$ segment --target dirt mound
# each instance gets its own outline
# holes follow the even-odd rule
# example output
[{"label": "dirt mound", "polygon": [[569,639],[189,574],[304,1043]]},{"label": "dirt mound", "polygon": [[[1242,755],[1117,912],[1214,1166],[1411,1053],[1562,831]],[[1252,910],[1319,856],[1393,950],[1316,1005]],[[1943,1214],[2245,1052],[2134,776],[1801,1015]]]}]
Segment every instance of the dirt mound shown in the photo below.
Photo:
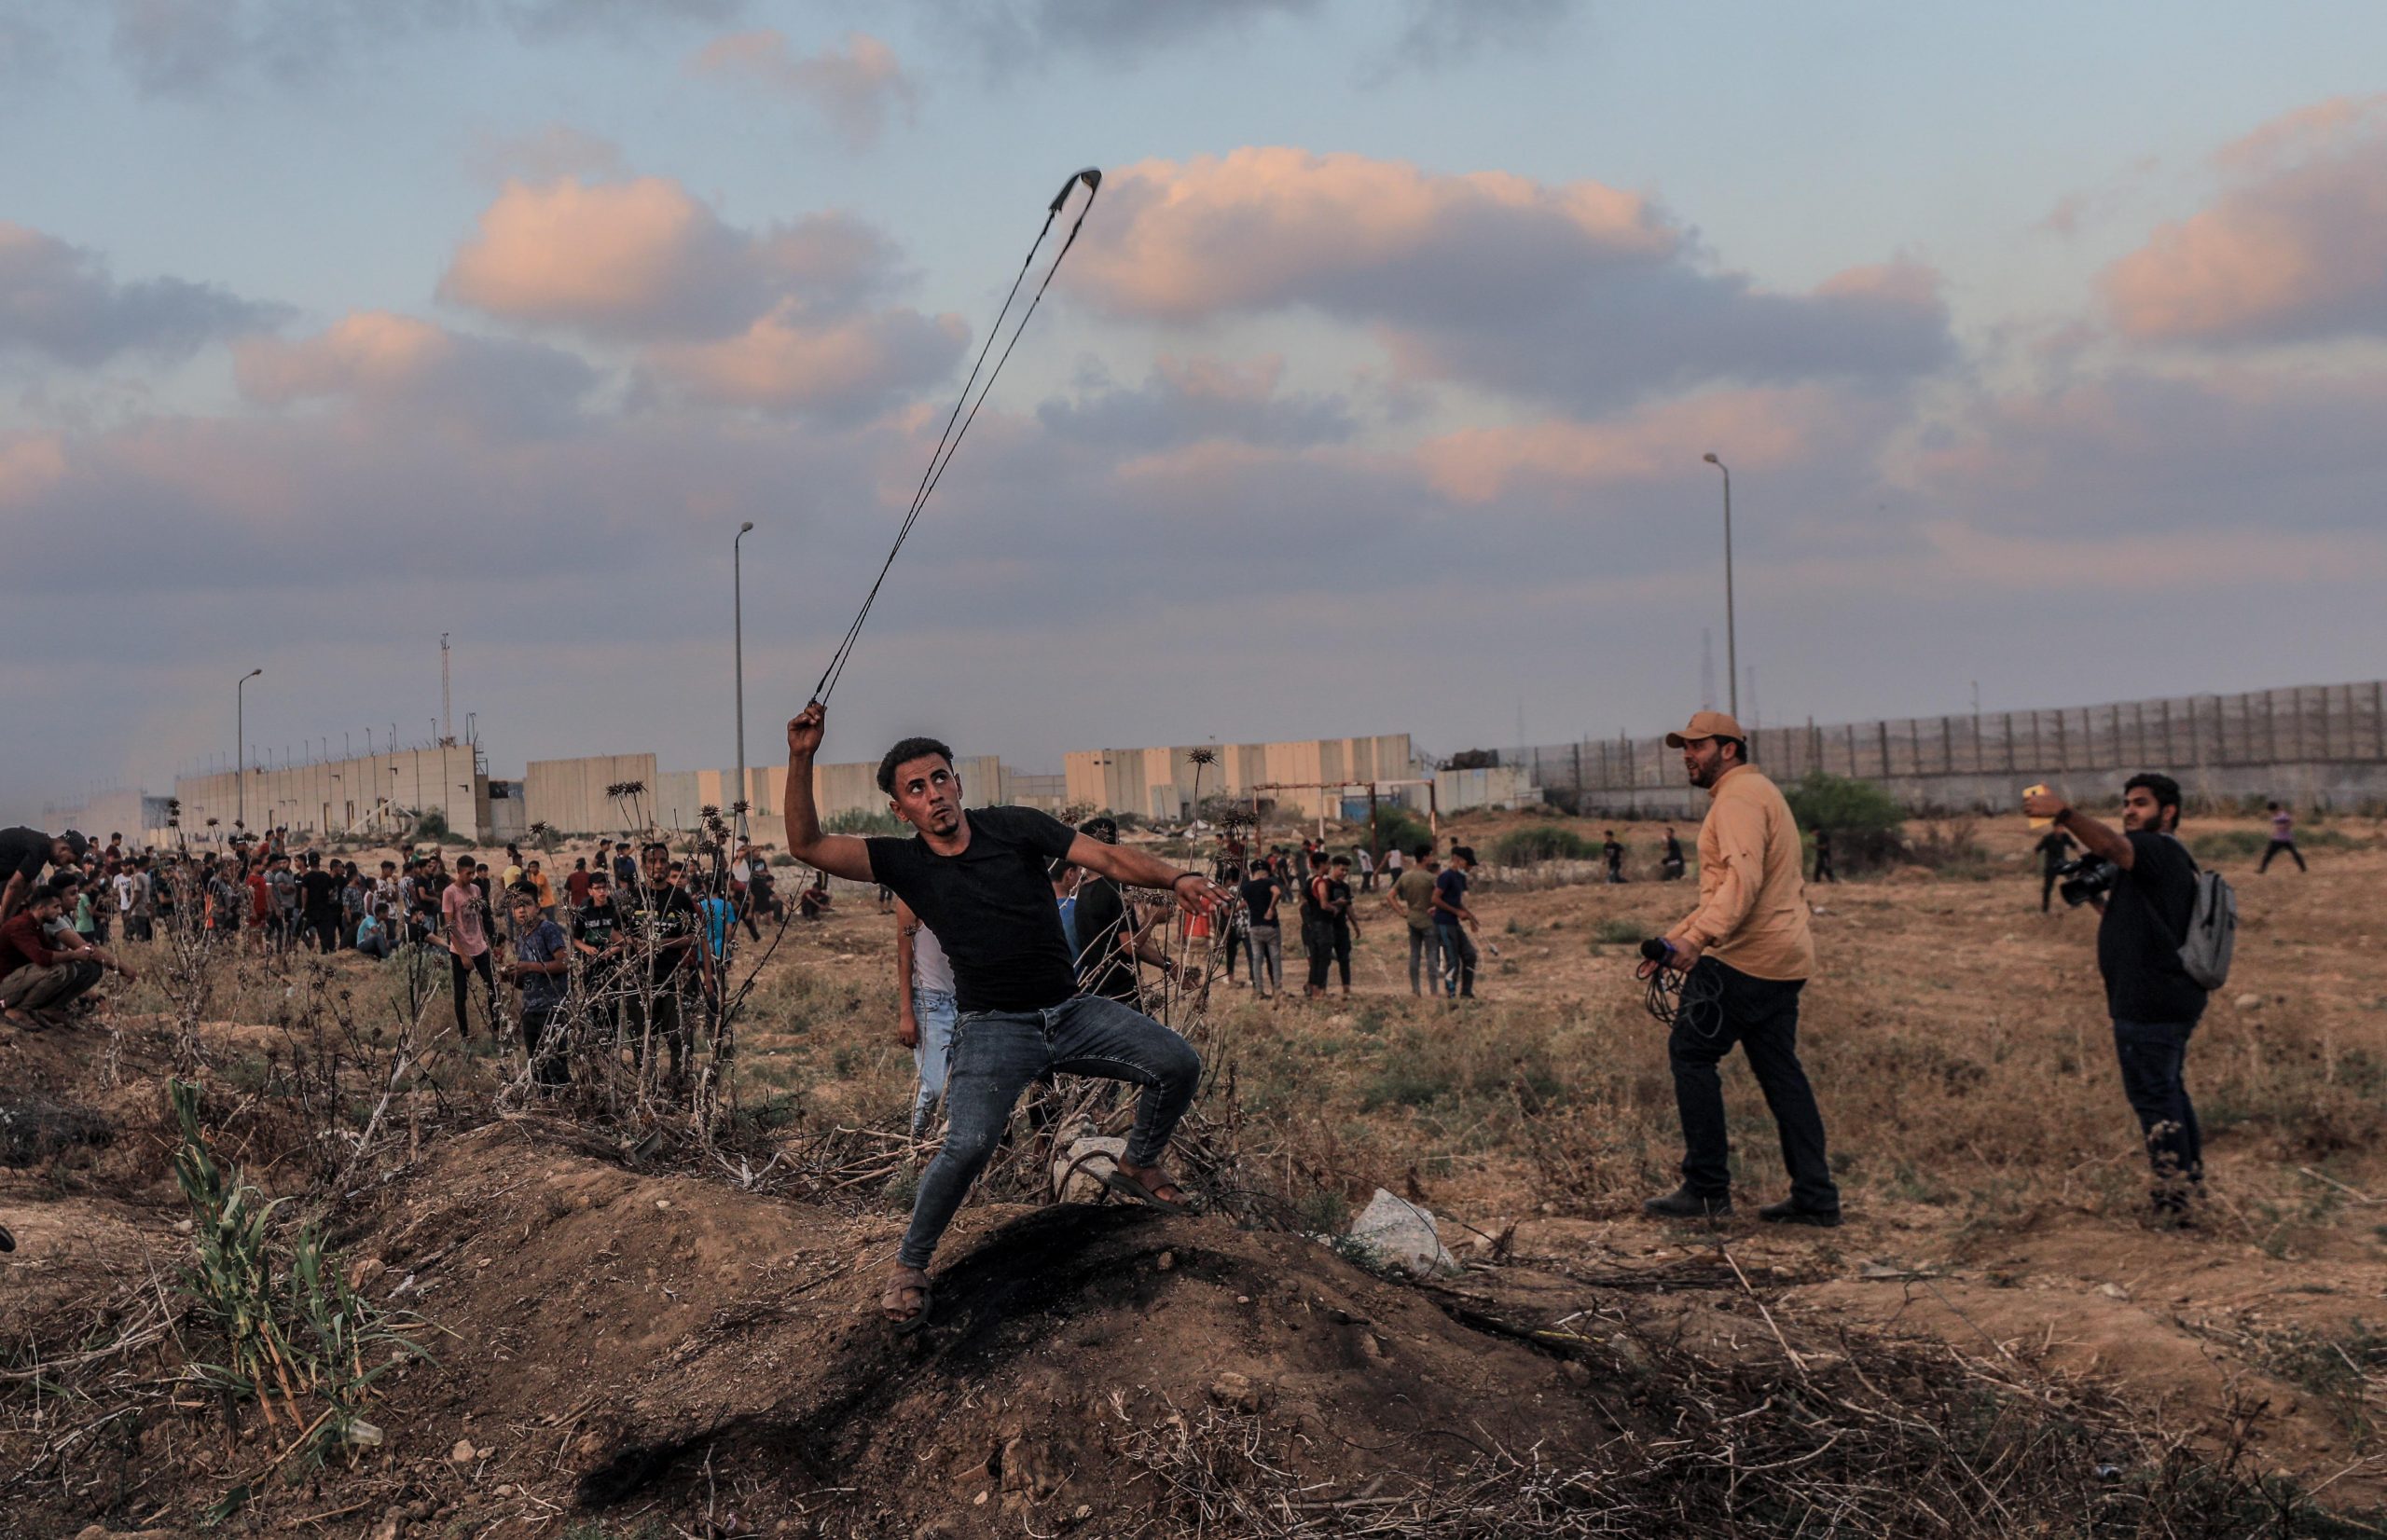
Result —
[{"label": "dirt mound", "polygon": [[1473,1459],[1487,1444],[1571,1454],[1594,1437],[1594,1409],[1572,1396],[1559,1357],[1459,1325],[1423,1295],[1359,1271],[1312,1242],[1121,1206],[973,1210],[947,1241],[931,1325],[904,1338],[878,1319],[874,1301],[897,1226],[756,1197],[692,1179],[637,1176],[494,1127],[454,1143],[352,1248],[373,1295],[421,1309],[455,1335],[394,1390],[387,1420],[396,1464],[435,1467],[469,1442],[475,1488],[536,1490],[599,1509],[683,1503],[697,1485],[739,1484],[745,1514],[794,1512],[826,1491],[852,1519],[970,1526],[1008,1507],[1111,1514],[1126,1477],[1105,1453],[1108,1440],[1211,1407],[1266,1415],[1304,1451],[1304,1477],[1353,1483],[1390,1464],[1415,1470]]}]

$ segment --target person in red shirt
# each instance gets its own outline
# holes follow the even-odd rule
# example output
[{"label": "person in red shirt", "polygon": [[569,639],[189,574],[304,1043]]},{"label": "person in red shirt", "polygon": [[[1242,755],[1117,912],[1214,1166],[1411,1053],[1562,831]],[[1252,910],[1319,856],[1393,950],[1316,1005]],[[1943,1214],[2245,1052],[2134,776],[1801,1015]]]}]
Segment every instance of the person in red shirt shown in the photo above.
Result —
[{"label": "person in red shirt", "polygon": [[265,873],[263,862],[249,867],[245,880],[251,895],[249,924],[250,934],[257,939],[260,951],[273,949],[275,943],[269,938],[268,928],[276,912],[271,889]]},{"label": "person in red shirt", "polygon": [[49,945],[46,928],[60,916],[60,896],[54,888],[36,888],[31,901],[0,925],[0,1022],[19,1030],[38,1030],[62,1024],[62,1019],[56,1013],[97,983],[103,971],[101,963],[58,951]]}]

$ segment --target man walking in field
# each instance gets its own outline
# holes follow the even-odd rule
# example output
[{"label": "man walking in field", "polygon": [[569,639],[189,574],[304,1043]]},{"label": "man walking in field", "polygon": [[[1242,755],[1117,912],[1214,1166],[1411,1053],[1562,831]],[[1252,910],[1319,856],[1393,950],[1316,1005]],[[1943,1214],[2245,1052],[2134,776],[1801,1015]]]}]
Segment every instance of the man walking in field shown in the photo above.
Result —
[{"label": "man walking in field", "polygon": [[1403,919],[1409,939],[1409,980],[1413,997],[1434,994],[1441,973],[1441,944],[1433,909],[1437,866],[1431,843],[1420,843],[1415,847],[1414,862],[1401,871],[1386,900],[1387,907]]},{"label": "man walking in field", "polygon": [[1682,1184],[1675,1192],[1645,1202],[1645,1213],[1665,1218],[1717,1218],[1732,1213],[1729,1139],[1718,1065],[1736,1041],[1741,1044],[1776,1122],[1792,1195],[1759,1211],[1764,1220],[1830,1227],[1841,1221],[1840,1197],[1828,1164],[1823,1121],[1795,1048],[1799,999],[1815,961],[1801,879],[1800,832],[1781,791],[1745,760],[1745,735],[1726,713],[1702,710],[1665,743],[1681,750],[1690,782],[1707,791],[1713,802],[1699,835],[1701,905],[1663,937],[1664,967],[1686,973],[1668,1047],[1686,1148]]},{"label": "man walking in field", "polygon": [[913,1216],[879,1304],[900,1330],[926,1321],[933,1299],[927,1269],[943,1232],[996,1148],[1022,1092],[1039,1077],[1057,1070],[1128,1081],[1141,1087],[1134,1125],[1106,1185],[1132,1199],[1182,1212],[1186,1195],[1159,1165],[1166,1144],[1194,1094],[1202,1067],[1194,1048],[1171,1030],[1116,1000],[1082,994],[1046,872],[1056,859],[1134,887],[1170,890],[1180,903],[1207,914],[1224,896],[1207,877],[1078,832],[1042,812],[1011,806],[964,810],[962,787],[947,746],[928,737],[904,739],[884,754],[876,777],[896,816],[918,832],[912,840],[825,834],[811,792],[813,760],[823,739],[825,708],[814,701],[788,724],[789,767],[783,808],[790,851],[806,864],[857,883],[884,884],[937,936],[952,964],[959,1020],[946,1081],[947,1133],[918,1185]]}]

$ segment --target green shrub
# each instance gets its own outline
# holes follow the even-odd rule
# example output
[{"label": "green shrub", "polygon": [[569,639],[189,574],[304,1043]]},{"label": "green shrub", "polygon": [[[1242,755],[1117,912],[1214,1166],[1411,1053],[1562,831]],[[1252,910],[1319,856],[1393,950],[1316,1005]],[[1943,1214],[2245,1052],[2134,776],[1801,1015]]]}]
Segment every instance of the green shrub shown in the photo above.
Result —
[{"label": "green shrub", "polygon": [[1812,772],[1784,791],[1799,828],[1811,834],[1819,829],[1831,831],[1836,865],[1852,871],[1882,866],[1909,858],[1902,833],[1905,812],[1885,789],[1874,782]]},{"label": "green shrub", "polygon": [[1494,859],[1502,865],[1528,865],[1550,859],[1585,859],[1594,855],[1597,847],[1574,832],[1556,825],[1538,825],[1517,830],[1501,836],[1494,845]]},{"label": "green shrub", "polygon": [[906,826],[890,812],[872,809],[845,809],[832,815],[821,825],[826,832],[844,834],[898,836],[906,832]]},{"label": "green shrub", "polygon": [[[1406,855],[1420,846],[1432,843],[1432,835],[1425,822],[1403,804],[1380,800],[1375,812],[1376,835],[1380,850],[1400,849]],[[1358,826],[1356,843],[1365,845],[1368,840],[1367,825],[1363,818]]]}]

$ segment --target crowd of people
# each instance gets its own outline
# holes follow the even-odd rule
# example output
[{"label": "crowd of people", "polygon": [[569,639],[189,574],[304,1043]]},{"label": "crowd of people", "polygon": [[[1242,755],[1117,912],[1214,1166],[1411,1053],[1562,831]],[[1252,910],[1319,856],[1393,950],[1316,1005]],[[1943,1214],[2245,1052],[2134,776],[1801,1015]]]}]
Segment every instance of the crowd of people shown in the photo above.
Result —
[{"label": "crowd of people", "polygon": [[655,1046],[668,1053],[672,1084],[683,1083],[693,1018],[717,1023],[737,927],[759,941],[758,919],[787,916],[770,866],[751,844],[727,861],[676,858],[664,842],[601,841],[558,882],[540,857],[508,846],[504,867],[430,847],[366,865],[316,849],[297,850],[284,828],[208,848],[131,849],[117,833],[103,847],[73,831],[56,836],[22,827],[0,832],[7,884],[0,893],[0,1022],[21,1032],[69,1026],[97,1007],[96,986],[111,970],[130,982],[140,976],[110,945],[112,935],[145,942],[171,930],[241,956],[353,953],[378,961],[401,956],[434,968],[444,955],[455,1030],[462,1040],[517,1028],[536,1083],[554,1086],[568,1078],[565,1018],[587,1021],[589,1043],[624,1047],[640,1064]]}]

